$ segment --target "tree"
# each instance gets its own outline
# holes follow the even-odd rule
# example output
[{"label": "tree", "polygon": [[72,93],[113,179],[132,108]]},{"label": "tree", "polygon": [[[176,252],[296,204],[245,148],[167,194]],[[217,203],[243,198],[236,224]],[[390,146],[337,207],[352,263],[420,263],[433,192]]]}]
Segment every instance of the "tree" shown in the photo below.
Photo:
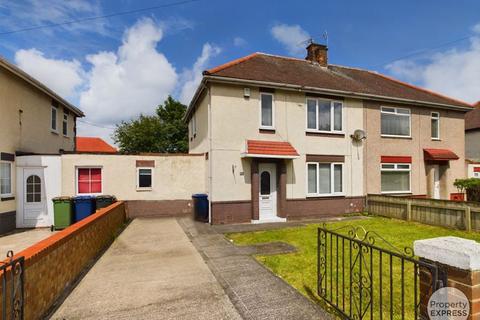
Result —
[{"label": "tree", "polygon": [[186,106],[169,96],[162,105],[159,105],[156,110],[156,114],[151,116],[140,115],[139,118],[131,120],[127,122],[123,121],[117,125],[112,137],[115,143],[119,146],[120,152],[127,153],[155,152],[162,153],[183,153],[188,152],[188,126],[182,120],[186,110]]}]

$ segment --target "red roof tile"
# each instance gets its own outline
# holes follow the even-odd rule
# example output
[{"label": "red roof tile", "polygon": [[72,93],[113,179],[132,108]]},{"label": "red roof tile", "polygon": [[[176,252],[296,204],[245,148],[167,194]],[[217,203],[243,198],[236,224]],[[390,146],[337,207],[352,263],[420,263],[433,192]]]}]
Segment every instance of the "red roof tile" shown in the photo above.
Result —
[{"label": "red roof tile", "polygon": [[263,155],[268,156],[268,155],[275,156],[284,156],[293,157],[300,156],[296,150],[289,142],[269,141],[251,140],[247,140],[247,154]]},{"label": "red roof tile", "polygon": [[419,103],[429,103],[440,104],[458,107],[471,108],[471,104],[444,96],[426,89],[415,86],[372,71],[334,65],[328,65],[328,67],[322,67],[307,60],[270,55],[262,53],[256,53],[230,62],[204,72],[205,75],[273,83],[294,85],[313,88],[345,92],[350,92],[361,95],[376,96],[415,101]]},{"label": "red roof tile", "polygon": [[459,158],[455,153],[447,149],[424,149],[424,159],[427,160],[441,161],[452,160],[458,160]]},{"label": "red roof tile", "polygon": [[97,137],[76,137],[76,151],[79,152],[105,153],[116,153],[117,149],[113,147],[106,142],[102,139]]}]

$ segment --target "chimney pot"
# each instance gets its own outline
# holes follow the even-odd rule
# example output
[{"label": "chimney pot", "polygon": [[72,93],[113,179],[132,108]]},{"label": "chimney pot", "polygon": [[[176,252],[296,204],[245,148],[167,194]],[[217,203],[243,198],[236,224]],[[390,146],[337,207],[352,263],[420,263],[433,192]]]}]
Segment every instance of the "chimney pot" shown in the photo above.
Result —
[{"label": "chimney pot", "polygon": [[324,67],[328,66],[328,52],[327,54],[328,49],[326,45],[318,44],[313,42],[308,45],[306,49],[307,51],[307,55],[305,59],[314,62],[318,63],[319,65]]}]

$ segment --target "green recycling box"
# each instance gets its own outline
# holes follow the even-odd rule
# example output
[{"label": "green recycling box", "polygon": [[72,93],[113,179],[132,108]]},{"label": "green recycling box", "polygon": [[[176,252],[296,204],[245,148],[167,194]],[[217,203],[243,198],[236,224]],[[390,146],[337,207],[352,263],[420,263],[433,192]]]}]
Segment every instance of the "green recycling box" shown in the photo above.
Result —
[{"label": "green recycling box", "polygon": [[72,224],[72,218],[73,214],[72,201],[70,197],[53,197],[54,211],[54,224],[52,227],[52,231],[66,228]]}]

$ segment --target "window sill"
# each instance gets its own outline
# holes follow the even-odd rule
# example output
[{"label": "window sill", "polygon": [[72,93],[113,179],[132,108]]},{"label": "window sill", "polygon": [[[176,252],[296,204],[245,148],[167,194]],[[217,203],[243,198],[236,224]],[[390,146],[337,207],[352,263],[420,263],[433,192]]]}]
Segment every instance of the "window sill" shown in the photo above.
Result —
[{"label": "window sill", "polygon": [[67,135],[63,134],[63,137],[69,139],[71,138]]},{"label": "window sill", "polygon": [[15,200],[15,197],[12,195],[3,195],[0,197],[0,201],[8,201]]},{"label": "window sill", "polygon": [[276,132],[276,130],[271,128],[260,128],[259,131],[259,133],[264,134],[275,134]]},{"label": "window sill", "polygon": [[404,136],[388,135],[381,135],[382,138],[400,139],[412,140],[412,136]]},{"label": "window sill", "polygon": [[433,138],[430,140],[435,141],[443,141],[439,138]]},{"label": "window sill", "polygon": [[59,132],[53,129],[50,129],[50,132],[53,134],[59,135]]},{"label": "window sill", "polygon": [[388,192],[381,192],[381,194],[388,195],[412,195],[412,192],[410,191],[390,191]]},{"label": "window sill", "polygon": [[306,195],[306,198],[309,199],[317,199],[334,198],[341,198],[346,196],[345,193],[339,193],[337,194],[332,194],[316,195],[318,194],[312,195]]},{"label": "window sill", "polygon": [[153,191],[153,188],[136,188],[136,191],[139,192],[146,192]]},{"label": "window sill", "polygon": [[315,131],[306,131],[306,136],[315,136],[334,137],[338,137],[343,138],[345,137],[345,133],[337,132],[333,132]]}]

